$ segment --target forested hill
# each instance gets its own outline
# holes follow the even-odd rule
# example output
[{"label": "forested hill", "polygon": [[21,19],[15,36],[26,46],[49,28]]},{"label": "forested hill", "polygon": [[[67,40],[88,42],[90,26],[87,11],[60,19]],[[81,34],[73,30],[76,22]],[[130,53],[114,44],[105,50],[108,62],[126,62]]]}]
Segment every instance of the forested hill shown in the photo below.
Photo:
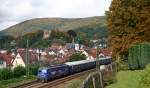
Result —
[{"label": "forested hill", "polygon": [[105,36],[106,33],[106,18],[103,16],[96,16],[96,17],[80,18],[40,18],[28,20],[15,25],[10,27],[9,28],[2,31],[1,30],[1,34],[5,34],[14,36],[15,37],[22,35],[24,35],[24,34],[29,32],[33,32],[37,30],[50,30],[57,29],[65,31],[69,30],[73,30],[80,31],[78,30],[83,29],[84,32],[87,28],[87,32],[86,30],[87,33],[89,28],[90,30],[90,31],[94,29],[94,30],[98,29],[98,30],[102,28],[101,32],[105,32],[105,33],[100,33]]}]

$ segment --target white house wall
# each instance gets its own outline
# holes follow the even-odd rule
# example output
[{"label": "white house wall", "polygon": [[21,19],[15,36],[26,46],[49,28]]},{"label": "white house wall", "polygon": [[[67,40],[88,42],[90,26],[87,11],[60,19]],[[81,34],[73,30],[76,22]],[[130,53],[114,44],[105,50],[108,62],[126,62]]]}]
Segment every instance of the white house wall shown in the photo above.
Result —
[{"label": "white house wall", "polygon": [[19,55],[21,54],[17,54],[16,58],[15,59],[12,64],[14,66],[11,68],[14,68],[18,66],[22,66],[25,67],[25,64],[21,56]]},{"label": "white house wall", "polygon": [[0,64],[0,69],[5,68],[6,68],[6,62],[4,60],[3,64]]}]

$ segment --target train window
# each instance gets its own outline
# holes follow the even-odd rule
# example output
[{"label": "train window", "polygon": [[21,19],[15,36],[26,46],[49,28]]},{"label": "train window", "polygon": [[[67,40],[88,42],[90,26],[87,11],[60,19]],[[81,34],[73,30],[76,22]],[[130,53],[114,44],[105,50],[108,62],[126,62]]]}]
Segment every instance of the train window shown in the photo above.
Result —
[{"label": "train window", "polygon": [[42,70],[37,71],[40,73],[41,71]]}]

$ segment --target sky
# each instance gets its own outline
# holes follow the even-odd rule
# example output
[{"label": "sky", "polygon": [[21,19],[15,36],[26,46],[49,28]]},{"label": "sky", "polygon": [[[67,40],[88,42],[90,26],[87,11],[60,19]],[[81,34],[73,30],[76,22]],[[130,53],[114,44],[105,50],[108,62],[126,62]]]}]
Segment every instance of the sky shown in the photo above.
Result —
[{"label": "sky", "polygon": [[0,30],[6,29],[7,28],[11,26],[26,20],[37,18],[57,17],[66,18],[82,18],[96,16],[103,16],[105,15],[105,11],[108,10],[111,2],[111,0],[0,0]]}]

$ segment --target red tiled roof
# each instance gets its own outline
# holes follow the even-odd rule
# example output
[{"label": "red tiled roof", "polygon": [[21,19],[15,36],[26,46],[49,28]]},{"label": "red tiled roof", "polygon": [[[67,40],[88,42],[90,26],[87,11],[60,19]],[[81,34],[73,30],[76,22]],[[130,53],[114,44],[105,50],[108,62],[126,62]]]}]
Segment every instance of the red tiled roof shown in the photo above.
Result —
[{"label": "red tiled roof", "polygon": [[46,62],[49,63],[51,63],[54,58],[54,57],[47,54],[48,55],[44,55],[45,59],[46,57]]},{"label": "red tiled roof", "polygon": [[110,49],[106,48],[105,49],[101,49],[100,52],[101,53],[105,55],[103,56],[111,56],[112,54]]},{"label": "red tiled roof", "polygon": [[[28,51],[28,55],[29,63],[34,64],[34,63],[38,63],[38,54],[32,51]],[[26,50],[19,50],[18,52],[23,59],[25,63],[26,61]]]},{"label": "red tiled roof", "polygon": [[[100,55],[101,53],[105,55],[103,56],[111,56],[111,54],[112,54],[110,49],[108,48],[103,48],[105,49],[100,49],[99,52]],[[97,55],[96,56],[97,50],[98,49],[91,49],[89,52],[89,54],[93,56],[95,59]]]},{"label": "red tiled roof", "polygon": [[6,62],[6,64],[10,66],[11,65],[13,64],[11,63],[14,58],[9,54],[1,54],[0,52],[0,59],[1,59]]}]

